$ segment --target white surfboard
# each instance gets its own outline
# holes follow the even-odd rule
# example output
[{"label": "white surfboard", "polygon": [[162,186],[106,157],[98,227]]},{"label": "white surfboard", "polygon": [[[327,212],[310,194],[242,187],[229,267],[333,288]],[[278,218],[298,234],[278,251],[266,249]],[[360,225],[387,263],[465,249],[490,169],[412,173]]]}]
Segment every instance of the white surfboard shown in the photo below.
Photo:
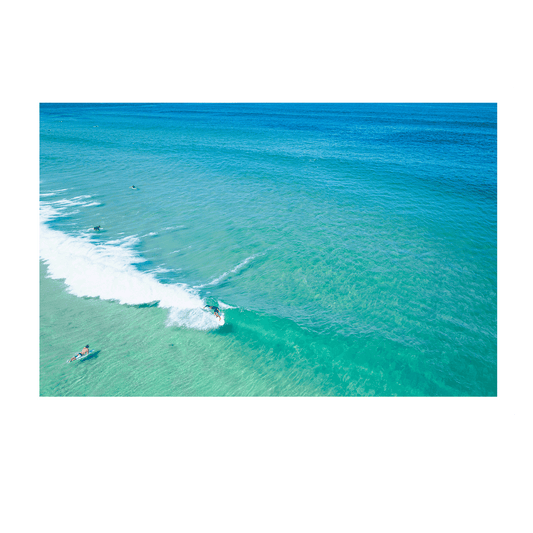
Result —
[{"label": "white surfboard", "polygon": [[95,350],[91,350],[88,352],[89,353],[82,356],[78,351],[75,355],[76,357],[73,361],[72,358],[68,359],[67,362],[68,363],[84,359],[90,355]]}]

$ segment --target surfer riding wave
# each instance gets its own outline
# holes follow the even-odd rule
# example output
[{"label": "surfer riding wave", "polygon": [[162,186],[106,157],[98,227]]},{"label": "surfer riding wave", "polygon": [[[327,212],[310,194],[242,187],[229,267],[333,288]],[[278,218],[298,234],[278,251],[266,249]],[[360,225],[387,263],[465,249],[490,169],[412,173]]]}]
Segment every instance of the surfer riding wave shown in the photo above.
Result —
[{"label": "surfer riding wave", "polygon": [[203,307],[205,308],[203,309],[208,308],[212,310],[213,310],[215,316],[219,319],[221,319],[220,312],[219,308],[216,306],[211,306],[207,305]]}]

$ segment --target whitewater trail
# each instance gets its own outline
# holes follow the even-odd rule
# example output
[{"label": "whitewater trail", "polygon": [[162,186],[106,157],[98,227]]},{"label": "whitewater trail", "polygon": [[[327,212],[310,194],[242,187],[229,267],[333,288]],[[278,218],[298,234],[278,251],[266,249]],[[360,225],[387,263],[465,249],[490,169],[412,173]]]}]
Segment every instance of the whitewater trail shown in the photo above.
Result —
[{"label": "whitewater trail", "polygon": [[68,292],[79,297],[96,297],[106,300],[114,300],[122,304],[137,305],[156,302],[161,307],[170,309],[166,325],[186,327],[203,330],[214,329],[220,325],[214,316],[202,309],[205,304],[195,290],[184,284],[162,284],[153,276],[154,272],[141,272],[134,265],[144,261],[131,247],[139,240],[134,236],[126,237],[117,242],[105,244],[93,244],[88,235],[70,236],[62,232],[49,228],[46,222],[60,215],[65,208],[84,204],[79,197],[74,200],[63,200],[56,202],[56,206],[40,203],[40,257],[47,264],[49,278],[65,280]]}]

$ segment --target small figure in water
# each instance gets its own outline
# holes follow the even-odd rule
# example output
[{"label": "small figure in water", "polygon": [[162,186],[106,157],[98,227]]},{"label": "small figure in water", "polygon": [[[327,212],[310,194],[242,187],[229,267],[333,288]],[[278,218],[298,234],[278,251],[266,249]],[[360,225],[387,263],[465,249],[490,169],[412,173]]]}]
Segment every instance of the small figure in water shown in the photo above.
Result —
[{"label": "small figure in water", "polygon": [[80,357],[84,357],[83,356],[88,354],[89,352],[89,345],[86,345],[82,350],[82,351],[76,354],[70,361],[70,362],[74,361]]},{"label": "small figure in water", "polygon": [[100,231],[101,227],[99,224],[97,227],[96,225],[93,229],[96,231]]},{"label": "small figure in water", "polygon": [[137,188],[133,185],[129,188],[134,189],[135,189]]},{"label": "small figure in water", "polygon": [[219,319],[221,319],[220,312],[219,308],[215,306],[204,306],[204,308],[208,308],[213,310],[215,316]]}]

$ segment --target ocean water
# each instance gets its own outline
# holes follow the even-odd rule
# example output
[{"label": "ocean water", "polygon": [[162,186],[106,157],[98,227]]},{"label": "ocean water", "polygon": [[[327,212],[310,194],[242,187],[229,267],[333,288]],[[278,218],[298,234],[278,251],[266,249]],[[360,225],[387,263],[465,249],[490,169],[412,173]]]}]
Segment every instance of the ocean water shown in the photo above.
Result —
[{"label": "ocean water", "polygon": [[[497,395],[497,108],[492,104],[40,104],[40,395],[49,396],[491,396]],[[68,365],[65,361],[87,343],[94,351],[89,358]],[[219,305],[225,317],[222,325],[203,305]]]}]

